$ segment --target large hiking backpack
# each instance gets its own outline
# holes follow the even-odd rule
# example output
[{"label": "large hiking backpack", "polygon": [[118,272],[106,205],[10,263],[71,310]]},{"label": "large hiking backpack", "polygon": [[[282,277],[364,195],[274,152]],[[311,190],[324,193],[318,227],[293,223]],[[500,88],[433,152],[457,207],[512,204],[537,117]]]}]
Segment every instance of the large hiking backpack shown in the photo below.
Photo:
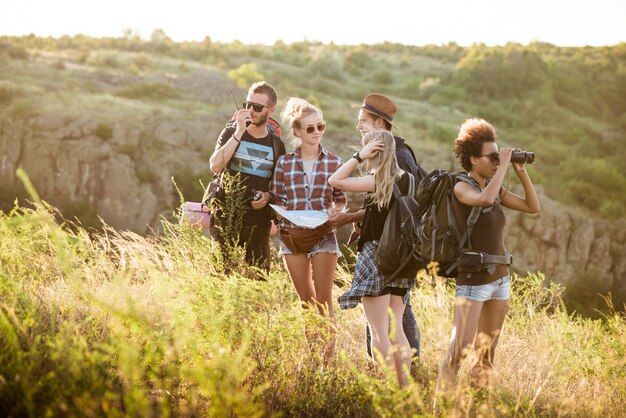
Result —
[{"label": "large hiking backpack", "polygon": [[414,277],[419,269],[423,268],[422,258],[420,252],[418,236],[419,218],[417,217],[418,207],[415,197],[416,186],[414,176],[409,173],[409,187],[406,195],[402,195],[396,183],[393,188],[394,201],[389,210],[375,256],[376,263],[388,282],[397,277]]},{"label": "large hiking backpack", "polygon": [[471,177],[465,172],[456,172],[452,173],[445,170],[438,169],[427,175],[420,183],[417,196],[419,227],[418,233],[420,245],[420,251],[425,265],[433,261],[439,262],[439,276],[453,278],[457,276],[459,256],[463,248],[471,247],[470,237],[474,226],[482,211],[481,207],[473,207],[465,225],[456,219],[452,208],[453,188],[458,181],[464,181],[475,187],[479,187]]}]

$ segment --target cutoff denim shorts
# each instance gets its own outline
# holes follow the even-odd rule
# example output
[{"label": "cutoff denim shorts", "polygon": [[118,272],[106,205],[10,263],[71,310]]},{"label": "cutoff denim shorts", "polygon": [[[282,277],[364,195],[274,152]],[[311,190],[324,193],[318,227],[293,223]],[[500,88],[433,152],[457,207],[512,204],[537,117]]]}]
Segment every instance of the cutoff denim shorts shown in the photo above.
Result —
[{"label": "cutoff denim shorts", "polygon": [[[333,253],[340,257],[342,256],[335,233],[333,233],[327,237],[317,243],[311,248],[307,254],[307,258],[309,258],[316,254],[321,253]],[[279,255],[289,255],[293,254],[284,244],[280,239],[280,250]]]},{"label": "cutoff denim shorts", "polygon": [[457,285],[456,287],[455,296],[483,302],[490,300],[508,300],[510,297],[510,274],[490,283],[482,285]]}]

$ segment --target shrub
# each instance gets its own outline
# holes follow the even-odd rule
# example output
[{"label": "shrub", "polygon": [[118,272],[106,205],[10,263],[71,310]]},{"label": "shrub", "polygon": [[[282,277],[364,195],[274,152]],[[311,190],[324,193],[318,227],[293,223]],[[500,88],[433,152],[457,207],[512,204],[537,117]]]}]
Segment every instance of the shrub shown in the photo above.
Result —
[{"label": "shrub", "polygon": [[[195,201],[200,201],[203,195],[204,191],[210,180],[210,176],[206,170],[194,172],[191,167],[185,166],[172,176],[176,185],[184,200]],[[175,205],[178,200],[176,198]]]},{"label": "shrub", "polygon": [[236,69],[231,70],[227,73],[228,77],[236,83],[240,88],[244,89],[248,89],[250,85],[259,80],[265,79],[262,73],[258,72],[256,64],[252,63],[246,63],[248,64],[243,64]]},{"label": "shrub", "polygon": [[180,98],[181,94],[176,88],[164,83],[134,83],[126,86],[118,90],[115,95],[131,99],[146,99],[155,101]]},{"label": "shrub", "polygon": [[455,128],[453,127],[436,124],[430,129],[429,136],[437,141],[445,144],[449,144],[453,143],[457,133]]},{"label": "shrub", "polygon": [[372,66],[373,61],[369,54],[366,50],[360,49],[351,50],[347,51],[343,59],[343,66],[345,70],[349,73],[353,75],[358,75]]},{"label": "shrub", "polygon": [[95,51],[91,51],[85,60],[86,64],[94,66],[101,67],[117,68],[123,66],[120,58],[120,54],[118,51],[108,50],[97,50]]},{"label": "shrub", "polygon": [[526,48],[509,45],[501,48],[485,48],[481,46],[471,48],[462,60],[458,62],[454,78],[458,84],[472,94],[493,98],[522,97],[548,80],[547,66],[539,54]]},{"label": "shrub", "polygon": [[108,140],[112,138],[113,136],[113,130],[109,125],[105,124],[98,124],[98,125],[95,130],[95,135],[103,140]]},{"label": "shrub", "polygon": [[145,53],[141,52],[136,54],[135,54],[133,58],[133,64],[139,69],[144,69],[150,67],[152,61],[149,55]]},{"label": "shrub", "polygon": [[8,43],[0,42],[0,55],[5,54],[12,59],[23,60],[27,60],[29,57],[28,51],[25,48]]},{"label": "shrub", "polygon": [[22,90],[9,81],[5,80],[0,80],[0,106],[8,103],[16,97],[20,95],[21,91]]},{"label": "shrub", "polygon": [[386,69],[383,69],[373,74],[372,79],[373,82],[384,86],[385,85],[391,84],[393,83],[393,79],[392,75],[390,71]]},{"label": "shrub", "polygon": [[342,62],[337,53],[333,52],[327,52],[323,50],[319,50],[315,56],[314,56],[309,68],[311,74],[336,81],[340,81],[344,78]]}]

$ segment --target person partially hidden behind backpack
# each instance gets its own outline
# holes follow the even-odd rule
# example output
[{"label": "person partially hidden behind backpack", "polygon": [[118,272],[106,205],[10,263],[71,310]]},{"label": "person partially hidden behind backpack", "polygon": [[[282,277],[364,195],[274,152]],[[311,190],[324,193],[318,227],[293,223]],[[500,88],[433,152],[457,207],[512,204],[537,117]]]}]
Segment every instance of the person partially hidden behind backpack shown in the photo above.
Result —
[{"label": "person partially hidden behind backpack", "polygon": [[511,162],[512,148],[504,147],[498,150],[495,129],[483,119],[467,119],[460,128],[455,144],[455,155],[471,178],[471,182],[459,181],[455,184],[453,191],[452,209],[460,225],[464,225],[473,207],[483,207],[469,239],[469,250],[462,250],[459,259],[459,272],[456,279],[456,292],[452,336],[448,351],[441,364],[437,384],[437,391],[444,393],[454,388],[461,361],[473,344],[479,359],[470,371],[470,384],[477,389],[487,385],[493,365],[496,346],[502,329],[510,293],[510,277],[509,266],[511,259],[504,245],[503,234],[505,220],[502,206],[527,213],[537,213],[541,209],[536,192],[523,163],[512,163],[515,172],[519,178],[524,191],[524,198],[503,187],[503,182]]},{"label": "person partially hidden behind backpack", "polygon": [[[217,174],[227,169],[232,176],[239,173],[241,182],[245,188],[244,198],[249,203],[243,218],[243,225],[240,231],[238,245],[246,248],[245,262],[268,272],[270,267],[270,207],[267,205],[273,201],[270,186],[274,173],[275,163],[280,155],[286,154],[285,145],[267,126],[268,119],[275,110],[277,95],[272,86],[263,80],[252,85],[243,104],[243,108],[238,110],[235,115],[236,124],[223,129],[217,141],[215,150],[210,158],[210,169]],[[221,240],[220,228],[211,228],[211,234],[214,239]],[[220,222],[220,217],[218,212],[215,222]]]},{"label": "person partially hidden behind backpack", "polygon": [[[374,130],[384,130],[391,132],[394,126],[392,122],[397,110],[395,103],[383,94],[371,93],[366,96],[362,104],[353,104],[352,108],[359,108],[358,121],[356,128],[363,136]],[[401,136],[394,136],[396,157],[398,165],[401,169],[410,173],[414,176],[416,186],[427,175],[426,171],[417,163],[414,152]],[[420,333],[410,302],[410,293],[406,294],[405,301],[406,305],[402,320],[403,328],[413,352],[413,360],[417,363],[420,353]],[[360,225],[365,215],[365,208],[351,213],[336,213],[328,219],[327,225],[338,227],[349,223],[353,223],[355,230],[352,237],[357,237],[360,233]],[[368,326],[366,342],[367,352],[371,357],[371,344],[370,331]]]},{"label": "person partially hidden behind backpack", "polygon": [[[364,135],[362,140],[363,148],[337,170],[328,180],[333,187],[346,191],[367,193],[364,224],[359,242],[359,252],[356,263],[354,278],[350,289],[338,298],[341,309],[355,308],[361,301],[372,335],[373,357],[377,360],[376,350],[395,372],[401,386],[407,385],[411,362],[411,348],[405,334],[400,320],[395,321],[395,329],[390,331],[389,307],[398,320],[405,310],[405,296],[416,283],[415,273],[412,277],[398,276],[390,281],[381,271],[376,262],[375,256],[389,210],[395,201],[393,190],[396,185],[404,196],[410,188],[411,174],[399,168],[396,157],[394,136],[389,132],[377,130]],[[366,175],[358,177],[349,177],[361,162],[364,162]],[[391,338],[390,333],[396,337]]]}]

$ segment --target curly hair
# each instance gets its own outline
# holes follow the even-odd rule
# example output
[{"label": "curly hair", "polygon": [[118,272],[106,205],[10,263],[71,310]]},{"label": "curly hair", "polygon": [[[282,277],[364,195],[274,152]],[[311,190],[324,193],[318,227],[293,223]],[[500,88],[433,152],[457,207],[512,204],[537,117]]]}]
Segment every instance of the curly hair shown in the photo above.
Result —
[{"label": "curly hair", "polygon": [[461,126],[457,137],[455,141],[455,147],[454,152],[462,167],[469,172],[472,168],[470,157],[481,155],[483,144],[487,142],[495,142],[497,137],[494,127],[485,120],[476,118],[466,119]]}]

